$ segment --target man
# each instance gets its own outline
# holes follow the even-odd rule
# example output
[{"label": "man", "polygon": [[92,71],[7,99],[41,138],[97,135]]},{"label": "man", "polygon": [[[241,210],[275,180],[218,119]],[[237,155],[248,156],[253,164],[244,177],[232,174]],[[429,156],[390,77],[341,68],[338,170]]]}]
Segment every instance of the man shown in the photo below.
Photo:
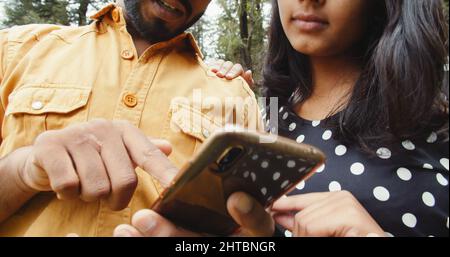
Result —
[{"label": "man", "polygon": [[[251,98],[248,109],[257,109],[254,95],[242,79],[228,81],[217,78],[201,61],[201,54],[192,36],[183,32],[199,19],[209,4],[209,0],[120,0],[115,4],[110,4],[93,16],[94,24],[78,28],[49,25],[29,25],[0,31],[0,75],[2,132],[0,154],[0,236],[64,236],[72,232],[82,236],[111,236],[118,224],[132,224],[132,215],[142,209],[149,208],[182,166],[213,131],[238,118],[235,109],[225,108],[219,112],[210,112],[210,107],[199,103],[208,98],[224,99],[228,97]],[[262,208],[245,195],[237,193],[229,198],[229,211],[248,234],[270,234],[273,230],[273,224]],[[159,225],[161,229],[145,235],[175,235],[178,230],[164,218],[150,211],[139,212],[133,221],[144,221],[146,227]],[[247,111],[238,125],[247,126],[260,120],[257,111]],[[215,191],[214,185],[207,184],[204,189]],[[119,227],[116,231],[117,236],[126,234]],[[165,140],[149,140],[146,136]],[[261,230],[261,221],[268,225]]]}]

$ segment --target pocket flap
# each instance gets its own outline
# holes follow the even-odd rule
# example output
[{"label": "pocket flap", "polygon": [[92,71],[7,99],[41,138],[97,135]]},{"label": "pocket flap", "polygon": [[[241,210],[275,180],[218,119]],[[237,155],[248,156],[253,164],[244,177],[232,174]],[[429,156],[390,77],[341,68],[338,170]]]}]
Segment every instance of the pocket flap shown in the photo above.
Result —
[{"label": "pocket flap", "polygon": [[13,114],[24,113],[36,115],[46,113],[69,113],[86,105],[88,101],[91,92],[91,88],[74,85],[50,84],[39,84],[35,85],[27,85],[16,89],[8,98],[9,103],[6,109],[6,115]]},{"label": "pocket flap", "polygon": [[172,103],[170,108],[171,116],[170,129],[174,130],[172,131],[180,130],[184,133],[194,137],[198,139],[203,142],[205,140],[217,130],[223,127],[220,123],[207,115],[196,109],[188,105],[179,103]]}]

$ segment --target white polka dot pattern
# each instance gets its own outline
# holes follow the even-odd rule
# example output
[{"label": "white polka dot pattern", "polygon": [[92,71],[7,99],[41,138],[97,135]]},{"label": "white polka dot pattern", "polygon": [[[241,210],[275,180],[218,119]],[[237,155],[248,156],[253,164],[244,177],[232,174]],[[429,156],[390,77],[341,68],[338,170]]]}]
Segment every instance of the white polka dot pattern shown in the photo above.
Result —
[{"label": "white polka dot pattern", "polygon": [[408,181],[411,180],[412,176],[412,174],[410,170],[406,168],[402,168],[404,167],[397,169],[397,174],[400,179],[404,181]]},{"label": "white polka dot pattern", "polygon": [[427,163],[426,162],[423,166],[424,169],[432,170],[433,168],[433,166],[431,164]]},{"label": "white polka dot pattern", "polygon": [[326,166],[324,165],[326,164],[323,164],[317,168],[316,173],[320,173],[324,171]]},{"label": "white polka dot pattern", "polygon": [[436,174],[436,178],[439,184],[443,186],[447,186],[448,185],[448,181],[441,173],[437,173],[439,174]]},{"label": "white polka dot pattern", "polygon": [[448,171],[449,171],[449,159],[447,158],[444,158],[440,159],[440,162],[443,167]]},{"label": "white polka dot pattern", "polygon": [[[318,174],[314,175],[309,180],[296,184],[294,194],[305,194],[319,192],[348,190],[368,209],[376,221],[380,220],[383,228],[387,231],[385,236],[448,236],[448,228],[449,224],[448,215],[448,171],[449,167],[448,148],[448,142],[444,143],[436,132],[391,143],[375,142],[374,155],[358,148],[356,144],[339,141],[339,135],[327,121],[310,121],[300,118],[287,107],[279,116],[280,122],[280,135],[291,138],[299,143],[306,143],[316,146],[327,155],[327,163],[316,170]],[[282,170],[278,169],[280,176],[276,182],[282,184],[287,178]],[[304,166],[296,164],[295,170],[299,172],[306,172]],[[286,111],[290,120],[281,121]],[[290,160],[285,157],[283,166],[288,168],[287,162]]]},{"label": "white polka dot pattern", "polygon": [[402,143],[403,147],[407,150],[411,150],[409,151],[415,150],[415,145],[409,140],[404,141]]},{"label": "white polka dot pattern", "polygon": [[359,175],[363,174],[363,173],[365,169],[364,165],[361,163],[357,162],[353,164],[352,165],[350,168],[351,173],[355,175]]},{"label": "white polka dot pattern", "polygon": [[327,130],[323,133],[322,138],[322,139],[326,141],[330,139],[331,139],[332,135],[332,131],[331,130]]},{"label": "white polka dot pattern", "polygon": [[305,181],[300,182],[296,187],[298,190],[303,190],[305,187],[305,183],[306,185]]},{"label": "white polka dot pattern", "polygon": [[379,186],[375,188],[374,187],[373,193],[376,199],[383,202],[389,200],[390,196],[390,194],[388,190],[385,187]]},{"label": "white polka dot pattern", "polygon": [[435,143],[436,142],[438,138],[436,133],[434,132],[432,132],[429,136],[426,141],[431,144],[431,143]]},{"label": "white polka dot pattern", "polygon": [[297,125],[296,123],[291,123],[289,126],[289,131],[291,131],[291,132],[295,130]]},{"label": "white polka dot pattern", "polygon": [[280,178],[281,174],[280,172],[275,172],[273,176],[273,180],[276,181]]},{"label": "white polka dot pattern", "polygon": [[297,137],[296,142],[299,143],[303,143],[305,139],[305,136],[303,135],[301,135]]},{"label": "white polka dot pattern", "polygon": [[329,185],[329,191],[332,192],[341,191],[342,189],[340,183],[336,181],[332,181]]},{"label": "white polka dot pattern", "polygon": [[385,147],[381,147],[383,148],[379,148],[376,153],[377,154],[379,158],[384,159],[390,159],[392,154],[390,150],[391,149],[389,149]]},{"label": "white polka dot pattern", "polygon": [[433,207],[435,204],[435,199],[433,195],[429,192],[424,192],[422,195],[422,199],[425,205],[427,205],[429,207]]},{"label": "white polka dot pattern", "polygon": [[410,213],[407,213],[402,216],[402,221],[404,224],[405,225],[410,228],[414,228],[417,224],[417,219],[414,215]]},{"label": "white polka dot pattern", "polygon": [[347,151],[347,147],[343,145],[338,145],[335,149],[335,153],[337,156],[341,156],[345,155]]},{"label": "white polka dot pattern", "polygon": [[316,127],[320,125],[321,121],[313,121],[312,124],[313,127]]}]

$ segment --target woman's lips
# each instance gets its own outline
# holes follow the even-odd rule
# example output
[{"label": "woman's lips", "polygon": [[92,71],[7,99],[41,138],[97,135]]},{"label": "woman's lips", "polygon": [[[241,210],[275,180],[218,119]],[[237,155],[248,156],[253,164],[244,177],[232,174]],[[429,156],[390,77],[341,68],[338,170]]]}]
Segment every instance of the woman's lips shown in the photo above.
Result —
[{"label": "woman's lips", "polygon": [[310,14],[305,14],[301,13],[301,14],[294,15],[292,19],[293,24],[298,27],[301,31],[306,32],[316,32],[324,29],[329,26],[329,24],[327,20],[316,15]]}]

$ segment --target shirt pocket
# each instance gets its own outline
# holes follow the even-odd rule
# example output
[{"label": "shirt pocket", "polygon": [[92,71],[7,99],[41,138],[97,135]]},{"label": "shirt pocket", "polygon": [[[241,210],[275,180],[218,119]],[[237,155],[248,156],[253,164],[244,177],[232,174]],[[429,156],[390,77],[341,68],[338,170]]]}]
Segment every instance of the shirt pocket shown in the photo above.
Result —
[{"label": "shirt pocket", "polygon": [[223,127],[220,121],[215,120],[212,116],[204,113],[200,110],[194,108],[187,104],[172,102],[165,128],[164,127],[163,138],[168,139],[174,147],[173,158],[175,159],[175,163],[181,165],[192,157],[192,154],[196,152],[205,140],[211,136],[215,131]]},{"label": "shirt pocket", "polygon": [[30,129],[33,131],[42,132],[46,130],[53,130],[62,129],[71,124],[87,121],[88,115],[87,105],[91,92],[91,88],[65,84],[38,84],[34,85],[26,85],[16,89],[9,97],[9,102],[5,112],[9,122],[17,128]]}]

